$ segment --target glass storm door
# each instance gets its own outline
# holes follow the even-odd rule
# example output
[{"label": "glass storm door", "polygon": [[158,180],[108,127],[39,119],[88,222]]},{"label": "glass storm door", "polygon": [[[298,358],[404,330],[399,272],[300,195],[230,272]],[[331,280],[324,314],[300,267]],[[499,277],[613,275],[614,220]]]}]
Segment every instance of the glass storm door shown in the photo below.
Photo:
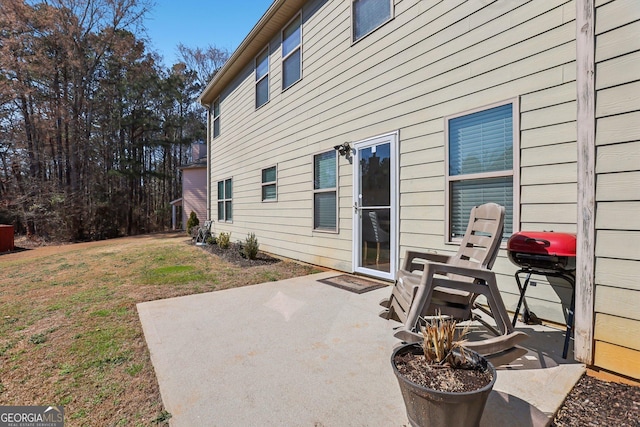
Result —
[{"label": "glass storm door", "polygon": [[354,144],[354,214],[353,235],[354,271],[381,278],[395,279],[397,252],[396,248],[397,222],[396,196],[397,190],[397,132]]}]

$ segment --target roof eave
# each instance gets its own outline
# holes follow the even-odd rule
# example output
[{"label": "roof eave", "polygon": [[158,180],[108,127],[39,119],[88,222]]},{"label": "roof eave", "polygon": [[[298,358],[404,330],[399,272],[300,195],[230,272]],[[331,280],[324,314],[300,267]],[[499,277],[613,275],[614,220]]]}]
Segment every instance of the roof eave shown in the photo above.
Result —
[{"label": "roof eave", "polygon": [[304,5],[305,0],[275,0],[227,61],[224,65],[215,75],[205,88],[199,97],[198,102],[205,107],[209,106],[216,98],[220,93],[247,64],[255,58],[255,57],[297,12]]}]

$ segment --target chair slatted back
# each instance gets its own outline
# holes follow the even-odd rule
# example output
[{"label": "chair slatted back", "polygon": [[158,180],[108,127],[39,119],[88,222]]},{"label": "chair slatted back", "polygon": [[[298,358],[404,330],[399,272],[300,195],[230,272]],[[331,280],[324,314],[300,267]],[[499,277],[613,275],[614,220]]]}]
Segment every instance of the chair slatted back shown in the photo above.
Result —
[{"label": "chair slatted back", "polygon": [[[502,239],[503,233],[505,209],[504,207],[494,203],[487,203],[473,208],[470,214],[468,226],[458,251],[455,256],[451,259],[451,264],[465,267],[491,269],[497,257]],[[461,276],[455,276],[455,280],[469,280]]]}]

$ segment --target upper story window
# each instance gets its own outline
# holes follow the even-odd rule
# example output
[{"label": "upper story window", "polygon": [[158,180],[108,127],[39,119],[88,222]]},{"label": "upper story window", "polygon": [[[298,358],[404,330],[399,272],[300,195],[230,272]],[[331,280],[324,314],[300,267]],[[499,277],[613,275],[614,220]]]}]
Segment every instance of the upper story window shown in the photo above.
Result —
[{"label": "upper story window", "polygon": [[277,170],[275,166],[262,170],[262,201],[273,201],[277,199]]},{"label": "upper story window", "polygon": [[218,98],[214,101],[212,109],[213,131],[213,138],[216,138],[220,133],[220,99]]},{"label": "upper story window", "polygon": [[313,202],[314,222],[314,230],[331,231],[337,231],[338,218],[337,193],[337,161],[336,150],[332,150],[314,156],[314,198]]},{"label": "upper story window", "polygon": [[232,180],[230,177],[229,179],[218,181],[217,186],[217,205],[218,221],[224,221],[228,222],[232,221],[233,216],[232,207]]},{"label": "upper story window", "polygon": [[301,79],[301,14],[299,14],[282,30],[282,70],[283,74],[282,83],[282,90],[286,89]]},{"label": "upper story window", "polygon": [[352,36],[354,42],[368,34],[393,18],[393,9],[392,0],[352,0]]},{"label": "upper story window", "polygon": [[519,177],[514,166],[518,164],[519,113],[517,100],[492,106],[492,107],[445,118],[447,140],[446,147],[447,162],[445,175],[447,196],[447,213],[448,241],[454,241],[463,237],[467,227],[469,215],[472,207],[489,202],[494,202],[505,207],[504,237],[509,237],[514,231],[514,217],[518,226],[517,210],[519,203],[517,190]]},{"label": "upper story window", "polygon": [[255,59],[256,96],[255,100],[256,108],[260,107],[269,101],[269,50],[267,46]]}]

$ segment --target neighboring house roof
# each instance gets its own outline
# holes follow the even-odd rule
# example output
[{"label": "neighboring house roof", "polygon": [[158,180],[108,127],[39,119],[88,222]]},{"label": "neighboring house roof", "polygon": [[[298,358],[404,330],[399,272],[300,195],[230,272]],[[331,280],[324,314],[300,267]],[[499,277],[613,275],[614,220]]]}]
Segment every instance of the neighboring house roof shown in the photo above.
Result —
[{"label": "neighboring house roof", "polygon": [[221,69],[215,75],[199,97],[199,102],[206,106],[210,105],[221,92],[244,67],[253,60],[275,35],[279,33],[289,20],[298,13],[306,0],[275,0],[251,31]]}]

